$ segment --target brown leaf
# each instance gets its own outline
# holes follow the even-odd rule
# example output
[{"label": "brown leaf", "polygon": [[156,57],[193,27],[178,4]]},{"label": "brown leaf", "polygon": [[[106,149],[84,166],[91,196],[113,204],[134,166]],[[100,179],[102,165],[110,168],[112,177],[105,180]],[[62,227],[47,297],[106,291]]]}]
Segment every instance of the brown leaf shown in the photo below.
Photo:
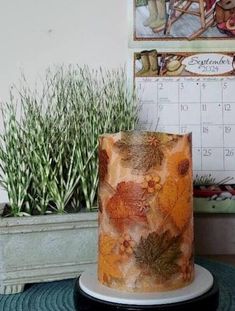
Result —
[{"label": "brown leaf", "polygon": [[131,182],[122,182],[117,185],[117,194],[121,196],[125,201],[130,203],[131,204],[132,204],[137,201],[141,201],[144,199],[145,195],[145,190],[146,189],[142,188],[141,184],[130,181]]},{"label": "brown leaf", "polygon": [[119,231],[123,231],[125,223],[136,222],[134,221],[142,222],[146,222],[146,216],[144,211],[148,204],[146,200],[147,198],[144,190],[139,183],[131,182],[122,182],[117,185],[116,193],[109,200],[107,204],[106,209],[112,223]]},{"label": "brown leaf", "polygon": [[106,175],[108,170],[108,164],[109,158],[107,153],[105,149],[99,149],[99,175],[100,181],[104,181]]}]

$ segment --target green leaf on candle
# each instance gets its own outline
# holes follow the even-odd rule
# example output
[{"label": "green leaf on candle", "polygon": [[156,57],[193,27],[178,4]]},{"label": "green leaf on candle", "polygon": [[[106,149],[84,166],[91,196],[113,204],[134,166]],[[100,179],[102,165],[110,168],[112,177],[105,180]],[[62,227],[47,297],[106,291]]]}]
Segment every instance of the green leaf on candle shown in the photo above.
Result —
[{"label": "green leaf on candle", "polygon": [[118,151],[121,154],[122,164],[125,167],[129,167],[133,169],[135,174],[146,174],[150,169],[154,167],[161,166],[164,159],[164,154],[166,150],[173,148],[178,140],[178,137],[175,135],[170,135],[163,133],[155,133],[147,132],[143,133],[133,132],[123,133],[121,139],[115,143]]},{"label": "green leaf on candle", "polygon": [[154,275],[161,280],[166,280],[176,273],[180,272],[180,267],[177,262],[180,257],[182,253],[180,247],[181,240],[180,236],[172,236],[168,230],[163,233],[159,234],[155,232],[150,233],[146,238],[141,237],[140,241],[135,250],[135,256],[137,264],[143,269],[145,269],[150,273]]}]

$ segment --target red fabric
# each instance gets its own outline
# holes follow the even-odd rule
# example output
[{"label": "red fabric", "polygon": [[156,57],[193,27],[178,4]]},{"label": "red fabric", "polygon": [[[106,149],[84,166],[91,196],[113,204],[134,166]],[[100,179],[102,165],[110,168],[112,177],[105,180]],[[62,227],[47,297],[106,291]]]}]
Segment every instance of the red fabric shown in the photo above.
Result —
[{"label": "red fabric", "polygon": [[223,32],[230,36],[235,36],[235,30],[228,30],[228,29],[225,22],[218,24],[217,25],[218,29]]},{"label": "red fabric", "polygon": [[206,4],[206,11],[208,11],[212,8],[216,1],[217,0],[205,0]]}]

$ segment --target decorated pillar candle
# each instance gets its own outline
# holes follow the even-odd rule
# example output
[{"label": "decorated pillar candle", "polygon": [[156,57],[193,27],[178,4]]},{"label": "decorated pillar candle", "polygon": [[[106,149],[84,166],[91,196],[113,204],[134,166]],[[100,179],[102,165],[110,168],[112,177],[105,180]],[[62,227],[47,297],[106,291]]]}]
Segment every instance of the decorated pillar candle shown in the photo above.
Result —
[{"label": "decorated pillar candle", "polygon": [[133,131],[101,135],[99,142],[99,237],[98,260],[98,280],[104,285],[116,289],[125,291],[138,292],[166,291],[183,287],[191,283],[194,277],[193,242],[192,180],[191,134],[180,135],[152,132],[137,132]]}]

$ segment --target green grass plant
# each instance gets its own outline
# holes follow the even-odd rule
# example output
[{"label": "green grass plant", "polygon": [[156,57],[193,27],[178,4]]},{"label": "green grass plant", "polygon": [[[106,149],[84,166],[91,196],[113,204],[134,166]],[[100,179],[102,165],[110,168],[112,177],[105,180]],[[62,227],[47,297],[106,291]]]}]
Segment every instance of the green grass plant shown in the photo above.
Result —
[{"label": "green grass plant", "polygon": [[136,4],[137,8],[139,6],[146,6],[148,4],[148,0],[136,0]]},{"label": "green grass plant", "polygon": [[31,90],[24,78],[20,88],[15,88],[11,91],[10,100],[1,107],[4,128],[1,135],[0,156],[0,184],[8,193],[9,202],[7,216],[19,216],[42,215],[50,213],[56,213],[60,214],[84,210],[91,211],[96,205],[98,181],[97,151],[98,145],[98,136],[103,133],[111,133],[123,130],[133,130],[137,123],[137,109],[135,96],[128,91],[125,69],[111,71],[91,70],[87,67],[72,66],[66,67],[61,66],[54,69],[48,69],[42,86],[40,89]]}]

